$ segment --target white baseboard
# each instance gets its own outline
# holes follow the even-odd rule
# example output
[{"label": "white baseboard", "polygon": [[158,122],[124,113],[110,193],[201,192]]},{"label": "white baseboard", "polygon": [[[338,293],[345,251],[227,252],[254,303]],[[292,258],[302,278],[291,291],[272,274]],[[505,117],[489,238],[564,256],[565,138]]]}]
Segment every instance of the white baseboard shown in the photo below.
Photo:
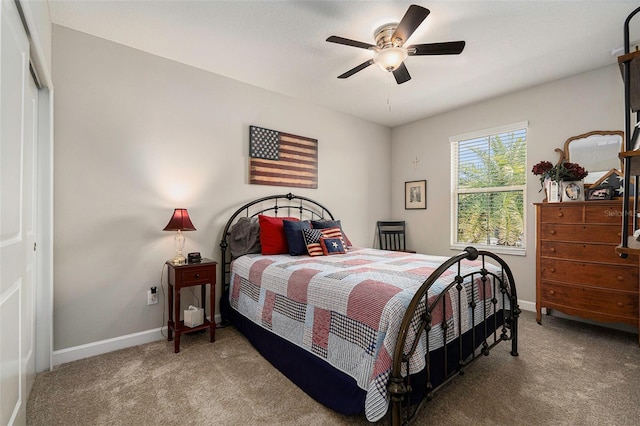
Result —
[{"label": "white baseboard", "polygon": [[522,300],[518,300],[518,304],[521,310],[523,310],[535,312],[536,310],[536,306],[535,302],[524,301]]},{"label": "white baseboard", "polygon": [[[64,349],[53,352],[53,364],[54,366],[81,359],[106,353],[117,350],[165,339],[161,332],[162,328],[157,328],[150,330],[144,331],[91,343]],[[518,304],[521,310],[536,312],[536,307],[535,302],[519,300]],[[218,324],[221,320],[220,315],[218,313],[215,317]]]},{"label": "white baseboard", "polygon": [[161,333],[161,328],[157,328],[150,330],[144,331],[86,344],[55,351],[53,353],[53,365],[55,366],[69,362],[85,358],[102,354],[121,349],[155,341],[165,338]]},{"label": "white baseboard", "polygon": [[[166,339],[167,327],[162,327],[104,340],[59,350],[53,352],[53,365],[55,366],[69,362],[118,350],[160,340]],[[220,315],[215,316],[217,324],[221,321]],[[164,337],[161,332],[164,328]]]},{"label": "white baseboard", "polygon": [[[161,332],[162,328],[158,328],[104,340],[78,346],[67,348],[53,352],[53,366],[55,366],[69,362],[114,351],[155,341],[165,339],[166,337],[166,327],[164,337]],[[519,306],[522,310],[535,311],[535,302],[531,302],[519,300],[518,302]],[[217,324],[221,321],[219,314],[215,316]]]}]

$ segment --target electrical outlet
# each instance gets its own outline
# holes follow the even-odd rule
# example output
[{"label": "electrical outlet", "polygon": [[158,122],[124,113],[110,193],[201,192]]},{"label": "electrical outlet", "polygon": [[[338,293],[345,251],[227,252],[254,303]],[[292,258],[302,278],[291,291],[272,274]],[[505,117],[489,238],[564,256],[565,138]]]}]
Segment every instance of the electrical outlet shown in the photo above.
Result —
[{"label": "electrical outlet", "polygon": [[156,292],[152,292],[152,290],[148,290],[147,293],[147,305],[151,305],[159,303],[158,302],[158,293]]}]

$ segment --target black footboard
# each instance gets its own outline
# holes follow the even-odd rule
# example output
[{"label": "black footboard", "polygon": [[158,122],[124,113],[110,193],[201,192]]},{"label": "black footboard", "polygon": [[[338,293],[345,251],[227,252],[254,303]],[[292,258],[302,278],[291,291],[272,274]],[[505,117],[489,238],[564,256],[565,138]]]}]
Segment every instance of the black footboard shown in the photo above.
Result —
[{"label": "black footboard", "polygon": [[[392,421],[393,426],[408,423],[413,419],[423,402],[431,398],[434,392],[457,375],[463,373],[465,367],[482,355],[489,355],[490,350],[502,340],[512,340],[511,355],[517,356],[517,323],[520,312],[517,302],[516,288],[511,270],[501,258],[491,252],[479,251],[472,247],[467,247],[464,252],[452,257],[433,272],[416,293],[409,305],[403,319],[394,352],[393,363],[388,389],[391,397]],[[453,287],[458,296],[452,298],[451,303],[456,304],[453,310],[459,317],[457,323],[461,329],[462,325],[461,316],[464,309],[471,309],[471,330],[467,331],[460,329],[449,332],[446,320],[441,325],[445,338],[445,343],[442,348],[444,354],[436,364],[430,349],[429,332],[432,327],[432,315],[436,309],[447,310],[446,296]],[[424,333],[427,347],[425,356],[426,380],[420,385],[423,389],[416,389],[417,382],[411,383],[410,359],[414,352]],[[448,269],[457,266],[458,273],[453,277],[450,284],[436,297],[429,298],[429,289]],[[461,262],[465,260],[475,260],[480,258],[482,266],[475,271],[461,276]],[[480,292],[492,295],[489,303],[476,304],[473,293],[477,287]],[[467,306],[463,306],[461,293],[468,290],[464,283],[478,283],[469,286],[472,293]],[[485,262],[491,259],[501,267],[498,273],[487,270]],[[446,352],[450,350],[459,353],[456,365],[451,365]],[[444,380],[437,380],[438,386],[432,387],[432,378],[433,374],[444,375]],[[418,394],[423,396],[422,401],[417,404],[412,396]],[[474,321],[480,313],[482,321]],[[457,336],[450,340],[446,337],[452,334]],[[413,342],[407,349],[406,341]],[[425,313],[416,315],[416,311]],[[483,293],[481,299],[486,300]]]}]

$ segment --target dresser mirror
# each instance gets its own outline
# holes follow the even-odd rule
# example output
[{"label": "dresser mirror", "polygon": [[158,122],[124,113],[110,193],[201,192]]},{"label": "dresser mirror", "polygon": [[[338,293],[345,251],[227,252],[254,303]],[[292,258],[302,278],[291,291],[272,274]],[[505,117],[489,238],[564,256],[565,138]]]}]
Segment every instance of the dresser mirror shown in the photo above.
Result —
[{"label": "dresser mirror", "polygon": [[569,138],[565,143],[564,148],[564,156],[566,161],[579,164],[589,172],[588,176],[584,180],[584,184],[589,185],[594,183],[602,177],[612,169],[622,170],[622,163],[618,156],[619,153],[624,150],[623,139],[624,131],[592,131],[587,133]]}]

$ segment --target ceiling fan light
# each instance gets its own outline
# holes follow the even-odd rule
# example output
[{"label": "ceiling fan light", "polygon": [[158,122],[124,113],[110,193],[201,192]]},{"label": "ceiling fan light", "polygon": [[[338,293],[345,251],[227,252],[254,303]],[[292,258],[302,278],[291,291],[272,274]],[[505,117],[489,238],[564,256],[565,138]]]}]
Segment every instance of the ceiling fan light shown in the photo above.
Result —
[{"label": "ceiling fan light", "polygon": [[406,49],[398,47],[390,47],[377,51],[373,59],[374,63],[375,63],[384,70],[389,72],[393,71],[399,67],[408,55]]}]

